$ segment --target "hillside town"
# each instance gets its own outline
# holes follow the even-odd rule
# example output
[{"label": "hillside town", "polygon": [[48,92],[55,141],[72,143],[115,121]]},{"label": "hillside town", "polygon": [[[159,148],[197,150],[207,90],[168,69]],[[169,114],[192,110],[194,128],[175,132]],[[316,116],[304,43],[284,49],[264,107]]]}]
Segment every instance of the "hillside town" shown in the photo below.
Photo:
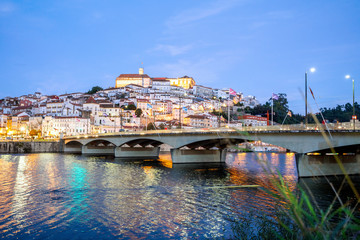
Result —
[{"label": "hillside town", "polygon": [[246,107],[253,107],[260,104],[254,96],[244,96],[230,88],[218,89],[197,85],[192,77],[185,76],[177,78],[151,77],[144,73],[144,69],[140,68],[138,74],[121,74],[115,81],[115,87],[100,90],[92,94],[78,92],[59,95],[43,95],[39,92],[17,97],[6,97],[0,100],[0,132],[1,138],[13,139],[20,138],[57,138],[63,136],[70,136],[86,134],[111,133],[117,132],[180,128],[185,129],[198,128],[203,129],[224,127],[263,126],[268,124],[268,118],[243,114],[242,109]]}]

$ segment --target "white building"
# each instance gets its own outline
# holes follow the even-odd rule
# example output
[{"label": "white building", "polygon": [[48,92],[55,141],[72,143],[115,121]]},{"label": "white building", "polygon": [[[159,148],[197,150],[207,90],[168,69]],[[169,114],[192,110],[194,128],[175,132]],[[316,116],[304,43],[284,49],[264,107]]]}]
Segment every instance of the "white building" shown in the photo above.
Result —
[{"label": "white building", "polygon": [[210,98],[214,95],[213,90],[212,88],[199,85],[195,85],[193,88],[193,94],[196,96],[207,98]]},{"label": "white building", "polygon": [[91,130],[90,119],[86,118],[74,117],[58,117],[46,116],[42,123],[42,136],[45,137],[59,137],[61,133],[65,136],[71,136],[85,134],[90,134]]},{"label": "white building", "polygon": [[152,89],[157,90],[163,92],[169,92],[171,88],[170,81],[165,78],[153,78],[152,81]]}]

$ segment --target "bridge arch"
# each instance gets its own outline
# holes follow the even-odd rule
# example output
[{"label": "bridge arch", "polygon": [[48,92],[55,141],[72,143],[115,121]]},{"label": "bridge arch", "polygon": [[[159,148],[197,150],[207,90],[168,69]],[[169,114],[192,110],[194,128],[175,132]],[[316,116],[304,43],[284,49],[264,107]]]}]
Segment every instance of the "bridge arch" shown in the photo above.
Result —
[{"label": "bridge arch", "polygon": [[91,141],[87,142],[87,143],[83,145],[86,146],[92,146],[103,147],[101,146],[106,147],[116,147],[116,144],[111,141],[107,139],[94,139]]},{"label": "bridge arch", "polygon": [[208,149],[215,148],[222,149],[242,143],[246,141],[245,139],[241,138],[211,138],[207,139],[189,142],[177,147],[180,148],[186,147],[192,149],[201,148]]},{"label": "bridge arch", "polygon": [[84,144],[79,141],[75,140],[72,140],[65,143],[66,146],[81,146]]},{"label": "bridge arch", "polygon": [[136,139],[132,139],[128,141],[124,142],[123,142],[118,146],[121,147],[125,145],[128,145],[130,147],[134,147],[138,145],[140,145],[142,147],[146,147],[150,145],[150,146],[154,147],[158,147],[163,144],[168,144],[166,143],[155,139],[149,138],[140,138]]}]

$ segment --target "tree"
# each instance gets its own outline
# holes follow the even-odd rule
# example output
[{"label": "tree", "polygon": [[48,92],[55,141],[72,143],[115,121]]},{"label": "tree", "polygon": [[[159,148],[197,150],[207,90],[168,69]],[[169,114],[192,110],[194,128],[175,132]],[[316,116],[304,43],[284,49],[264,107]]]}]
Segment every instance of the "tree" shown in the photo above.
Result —
[{"label": "tree", "polygon": [[136,110],[136,106],[133,104],[129,104],[127,107],[128,110]]},{"label": "tree", "polygon": [[155,130],[154,124],[151,122],[147,125],[147,130]]},{"label": "tree", "polygon": [[88,94],[93,94],[99,91],[103,90],[103,88],[99,86],[93,86],[95,87],[91,87],[93,88],[86,93]]},{"label": "tree", "polygon": [[[352,117],[353,113],[353,108],[352,104],[348,103],[347,103],[343,105],[337,105],[336,107],[332,108],[321,108],[320,110],[322,113],[325,119],[330,121],[331,122],[335,122],[339,121],[340,122],[344,122],[348,121],[353,118]],[[360,105],[356,102],[354,103],[355,109],[355,115],[360,113]],[[320,114],[316,114],[317,118],[322,120],[322,116],[321,118]],[[313,119],[309,120],[309,122],[314,122]]]},{"label": "tree", "polygon": [[37,135],[41,132],[40,131],[33,129],[29,132],[29,135],[32,137],[39,136]]},{"label": "tree", "polygon": [[138,117],[140,117],[142,114],[143,113],[142,109],[138,108],[137,110],[136,108],[135,115]]},{"label": "tree", "polygon": [[[270,98],[265,104],[260,104],[254,107],[255,108],[245,107],[244,112],[249,114],[256,115],[260,115],[263,117],[267,117],[268,112],[269,113],[269,117],[271,120],[271,113],[272,103],[274,103],[273,110],[274,110],[274,114],[273,118],[274,122],[288,124],[296,124],[300,123],[304,121],[304,116],[303,116],[299,114],[293,114],[289,108],[288,104],[287,95],[283,93],[279,93],[278,95],[278,99],[274,99],[274,100]],[[291,114],[288,113],[290,112]]]},{"label": "tree", "polygon": [[165,126],[162,122],[159,126],[159,129],[165,129]]}]

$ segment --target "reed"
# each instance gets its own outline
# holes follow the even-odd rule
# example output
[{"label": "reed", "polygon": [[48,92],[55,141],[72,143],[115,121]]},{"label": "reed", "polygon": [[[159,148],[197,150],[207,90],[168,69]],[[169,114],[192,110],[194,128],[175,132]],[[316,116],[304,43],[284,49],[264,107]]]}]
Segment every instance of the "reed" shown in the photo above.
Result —
[{"label": "reed", "polygon": [[[360,239],[360,219],[355,216],[355,211],[359,211],[360,196],[358,191],[351,179],[344,169],[343,165],[336,155],[334,156],[339,166],[343,171],[345,182],[349,185],[353,192],[356,200],[352,202],[343,202],[339,194],[344,184],[337,189],[328,181],[335,196],[330,205],[325,209],[320,208],[315,198],[309,188],[298,186],[296,190],[291,189],[279,171],[274,171],[267,161],[258,157],[258,160],[261,164],[269,179],[270,186],[259,188],[272,196],[274,200],[280,203],[275,208],[275,213],[272,217],[264,216],[242,220],[234,220],[232,229],[233,234],[232,239],[331,239]],[[315,116],[313,115],[314,120],[320,129],[332,152],[335,153],[327,134]]]}]

